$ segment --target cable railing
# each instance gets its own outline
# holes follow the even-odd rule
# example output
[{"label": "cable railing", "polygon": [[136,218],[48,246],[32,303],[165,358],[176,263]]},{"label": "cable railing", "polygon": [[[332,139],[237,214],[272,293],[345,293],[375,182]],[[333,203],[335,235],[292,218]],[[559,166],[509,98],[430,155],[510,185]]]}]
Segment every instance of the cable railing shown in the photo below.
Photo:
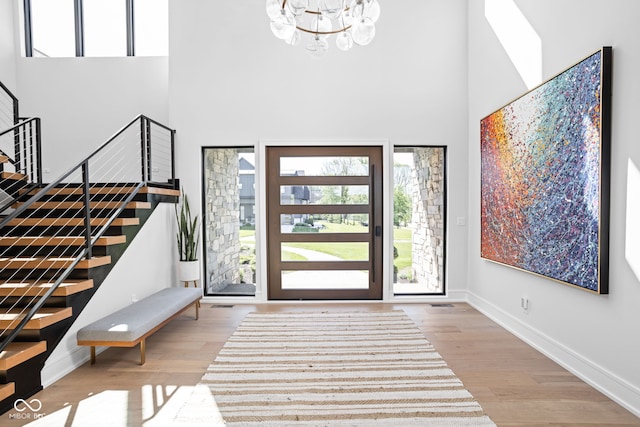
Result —
[{"label": "cable railing", "polygon": [[123,128],[90,155],[53,182],[34,190],[23,191],[29,198],[13,205],[14,210],[0,221],[0,285],[15,290],[0,298],[5,311],[14,321],[1,331],[0,352],[14,339],[60,285],[73,279],[72,274],[80,264],[100,258],[93,255],[95,246],[106,237],[111,225],[133,225],[137,219],[120,217],[142,187],[149,185],[175,188],[174,137],[175,131],[141,114]]},{"label": "cable railing", "polygon": [[40,118],[19,118],[19,101],[4,84],[0,82],[0,170],[2,174],[0,206],[0,213],[4,212],[13,201],[19,189],[28,185],[36,186],[42,183],[40,139]]},{"label": "cable railing", "polygon": [[18,123],[19,119],[18,100],[6,86],[0,81],[0,131],[9,128]]},{"label": "cable railing", "polygon": [[[0,131],[0,156],[5,157],[0,165],[0,170],[12,185],[3,186],[3,190],[13,197],[17,195],[19,189],[28,185],[36,186],[42,184],[41,143],[40,118],[34,118],[25,119],[3,131]],[[0,212],[4,212],[8,205],[0,205]]]}]

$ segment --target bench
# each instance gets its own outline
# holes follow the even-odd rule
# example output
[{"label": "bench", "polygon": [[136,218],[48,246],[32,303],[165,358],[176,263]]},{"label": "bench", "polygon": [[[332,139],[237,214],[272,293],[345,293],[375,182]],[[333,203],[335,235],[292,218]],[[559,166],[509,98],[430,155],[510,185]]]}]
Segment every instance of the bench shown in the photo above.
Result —
[{"label": "bench", "polygon": [[122,309],[117,311],[81,328],[77,333],[77,343],[81,346],[91,346],[91,364],[95,364],[96,356],[96,346],[117,347],[133,347],[140,343],[141,360],[140,365],[145,364],[146,338],[158,330],[193,305],[196,311],[196,321],[199,317],[199,302],[202,296],[201,288],[191,288],[174,287],[163,289]]}]

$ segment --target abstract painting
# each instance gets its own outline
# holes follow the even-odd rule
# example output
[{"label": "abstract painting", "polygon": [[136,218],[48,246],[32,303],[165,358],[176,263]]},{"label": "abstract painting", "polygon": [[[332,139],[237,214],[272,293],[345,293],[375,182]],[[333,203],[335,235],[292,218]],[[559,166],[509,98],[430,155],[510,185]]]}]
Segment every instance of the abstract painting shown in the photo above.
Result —
[{"label": "abstract painting", "polygon": [[596,293],[608,294],[610,120],[611,74],[611,47],[605,47],[481,120],[481,257]]}]

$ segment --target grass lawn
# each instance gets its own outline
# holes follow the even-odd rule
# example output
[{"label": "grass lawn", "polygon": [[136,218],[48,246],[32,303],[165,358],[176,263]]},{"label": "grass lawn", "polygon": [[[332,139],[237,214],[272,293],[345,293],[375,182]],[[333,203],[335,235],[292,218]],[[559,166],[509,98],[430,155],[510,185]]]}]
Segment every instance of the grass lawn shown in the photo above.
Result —
[{"label": "grass lawn", "polygon": [[365,242],[342,242],[338,243],[334,242],[319,243],[321,242],[303,243],[286,242],[286,246],[311,250],[324,253],[338,257],[344,260],[357,261],[368,260],[368,244]]},{"label": "grass lawn", "polygon": [[288,251],[282,251],[282,261],[307,261],[307,258],[299,254]]},{"label": "grass lawn", "polygon": [[[286,246],[296,247],[321,252],[335,256],[345,260],[364,260],[368,259],[368,245],[364,242],[348,242],[336,244],[332,242],[320,243],[298,243],[288,242]],[[393,233],[395,242],[394,245],[398,251],[398,258],[394,259],[394,264],[400,270],[412,266],[411,239],[412,241],[411,229],[407,228],[394,228]],[[370,228],[359,225],[341,224],[322,221],[316,221],[326,226],[319,231],[322,233],[368,233]],[[287,251],[283,251],[283,261],[307,261],[306,257]],[[255,230],[240,230],[240,237],[247,237],[255,235]]]},{"label": "grass lawn", "polygon": [[395,228],[394,226],[393,232],[393,236],[395,241],[402,240],[412,241],[412,232],[410,228]]},{"label": "grass lawn", "polygon": [[394,259],[394,264],[400,271],[404,268],[412,266],[412,245],[410,240],[406,242],[397,242],[393,245],[398,249],[398,258]]},{"label": "grass lawn", "polygon": [[321,224],[325,227],[320,230],[321,233],[365,233],[369,232],[369,228],[364,226],[358,225],[354,225],[342,223],[333,223],[325,221],[318,221],[315,223]]}]

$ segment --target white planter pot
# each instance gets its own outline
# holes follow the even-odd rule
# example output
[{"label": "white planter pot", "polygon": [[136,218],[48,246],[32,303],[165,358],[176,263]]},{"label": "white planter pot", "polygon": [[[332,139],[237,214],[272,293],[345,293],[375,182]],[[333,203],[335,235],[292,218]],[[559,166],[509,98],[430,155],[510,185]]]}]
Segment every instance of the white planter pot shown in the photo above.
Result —
[{"label": "white planter pot", "polygon": [[178,265],[178,277],[180,281],[186,282],[191,281],[195,281],[200,279],[200,265],[198,260],[194,261],[180,261]]}]

